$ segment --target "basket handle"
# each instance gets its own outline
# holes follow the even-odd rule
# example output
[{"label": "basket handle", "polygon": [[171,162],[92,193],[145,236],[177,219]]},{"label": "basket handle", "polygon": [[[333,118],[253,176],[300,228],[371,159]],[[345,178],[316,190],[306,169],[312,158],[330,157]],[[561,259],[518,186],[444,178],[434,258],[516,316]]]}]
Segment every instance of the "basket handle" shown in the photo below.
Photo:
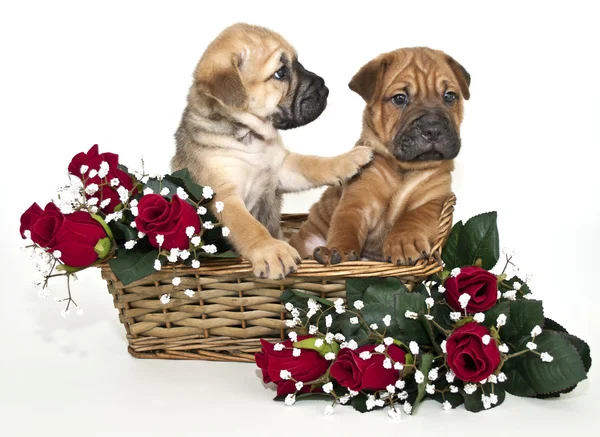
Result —
[{"label": "basket handle", "polygon": [[456,203],[456,197],[454,193],[451,193],[444,203],[440,216],[438,226],[438,233],[432,249],[432,256],[437,259],[441,259],[441,252],[442,248],[449,236],[453,223],[453,214]]}]

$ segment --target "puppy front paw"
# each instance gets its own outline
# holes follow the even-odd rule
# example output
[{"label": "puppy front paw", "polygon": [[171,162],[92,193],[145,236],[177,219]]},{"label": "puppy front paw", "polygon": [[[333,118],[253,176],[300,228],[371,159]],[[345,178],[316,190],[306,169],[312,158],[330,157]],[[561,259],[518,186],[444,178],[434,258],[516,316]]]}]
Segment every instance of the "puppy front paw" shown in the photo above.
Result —
[{"label": "puppy front paw", "polygon": [[358,253],[353,250],[348,251],[340,250],[334,247],[330,249],[330,248],[323,246],[319,246],[314,250],[313,254],[313,258],[318,262],[324,265],[331,265],[338,264],[345,261],[355,261],[359,259]]},{"label": "puppy front paw", "polygon": [[297,270],[297,264],[301,263],[301,258],[297,251],[286,242],[272,238],[252,248],[245,255],[252,265],[254,275],[259,278],[268,279],[281,279]]},{"label": "puppy front paw", "polygon": [[354,176],[359,173],[363,166],[367,165],[373,158],[373,151],[371,148],[363,146],[357,146],[350,151],[337,157],[334,172],[335,179],[333,182],[342,185],[344,181]]},{"label": "puppy front paw", "polygon": [[414,265],[418,260],[429,258],[432,250],[432,245],[427,236],[408,232],[388,236],[384,243],[384,257],[387,261],[399,265]]}]

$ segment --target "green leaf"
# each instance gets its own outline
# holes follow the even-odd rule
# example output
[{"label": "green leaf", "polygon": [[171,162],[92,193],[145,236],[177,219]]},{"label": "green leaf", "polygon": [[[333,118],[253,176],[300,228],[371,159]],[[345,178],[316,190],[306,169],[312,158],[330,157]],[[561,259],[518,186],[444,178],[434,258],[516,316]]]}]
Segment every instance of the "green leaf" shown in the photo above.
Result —
[{"label": "green leaf", "polygon": [[171,178],[182,180],[184,189],[194,198],[199,202],[203,200],[202,192],[203,188],[202,186],[194,182],[192,177],[187,168],[183,168],[171,174]]},{"label": "green leaf", "polygon": [[534,300],[517,300],[510,302],[510,322],[500,329],[501,338],[511,341],[525,337],[530,337],[531,330],[537,325],[543,326],[544,320],[542,302]]},{"label": "green leaf", "polygon": [[351,404],[353,408],[361,413],[365,413],[376,409],[380,409],[382,407],[375,407],[371,410],[368,410],[366,406],[367,397],[364,393],[359,393],[359,394],[351,398]]},{"label": "green leaf", "polygon": [[364,304],[378,303],[386,305],[390,308],[393,308],[395,304],[395,296],[401,292],[408,293],[408,290],[404,284],[399,280],[395,278],[386,278],[374,284],[368,286],[363,295],[362,299]]},{"label": "green leaf", "polygon": [[301,299],[305,299],[307,302],[310,298],[320,303],[326,307],[330,307],[334,306],[334,303],[329,300],[307,293],[298,290],[292,289],[290,290],[289,290],[292,294]]},{"label": "green leaf", "polygon": [[434,356],[429,353],[427,353],[420,356],[421,359],[418,368],[424,375],[424,381],[418,385],[418,389],[417,396],[413,405],[413,409],[412,414],[414,414],[416,409],[426,394],[425,389],[428,382],[428,374],[432,364]]},{"label": "green leaf", "polygon": [[449,307],[442,302],[435,304],[431,309],[431,314],[436,322],[443,328],[447,330],[452,330],[454,326],[455,322],[450,318],[451,310]]},{"label": "green leaf", "polygon": [[125,285],[127,285],[151,274],[155,271],[153,266],[158,254],[158,250],[153,250],[149,252],[134,249],[129,250],[123,249],[118,249],[116,258],[113,258],[108,261],[112,270],[120,281]]},{"label": "green leaf", "polygon": [[111,221],[109,225],[111,229],[114,236],[115,240],[122,244],[127,241],[132,240],[138,240],[138,231],[135,229],[119,221]]},{"label": "green leaf", "polygon": [[516,295],[517,299],[523,299],[524,295],[532,293],[530,289],[526,282],[517,276],[514,276],[509,279],[504,279],[499,285],[499,290],[503,292],[509,291],[514,289],[512,285],[516,282],[520,283],[521,285],[520,289],[517,291]]},{"label": "green leaf", "polygon": [[339,323],[339,329],[344,336],[346,341],[355,340],[359,345],[368,339],[369,333],[365,326],[361,323],[355,324],[351,324],[350,319],[355,315],[350,313],[345,312],[336,319],[332,325],[332,331]]},{"label": "green leaf", "polygon": [[[394,308],[387,305],[379,303],[372,303],[365,306],[360,312],[368,327],[372,324],[377,324],[378,328],[377,331],[382,334],[385,332],[385,336],[396,338],[400,335],[400,330],[394,318]],[[391,316],[390,326],[386,327],[383,322],[383,318],[388,315]]]},{"label": "green leaf", "polygon": [[466,316],[468,317],[463,317],[459,320],[456,322],[455,326],[458,327],[464,326],[464,325],[473,321],[474,320],[472,316]]},{"label": "green leaf", "polygon": [[463,404],[464,400],[461,394],[457,393],[445,392],[442,396],[442,393],[438,392],[431,396],[431,397],[442,405],[444,401],[448,401],[451,405],[453,409]]},{"label": "green leaf", "polygon": [[544,320],[544,329],[547,329],[559,332],[568,333],[567,329],[555,321],[551,319],[546,317]]},{"label": "green leaf", "polygon": [[463,224],[461,220],[454,225],[448,238],[442,250],[442,259],[445,264],[445,268],[451,270],[456,267],[458,267],[460,263],[460,259],[458,251],[458,243],[460,234],[463,228]]},{"label": "green leaf", "polygon": [[348,305],[349,307],[353,307],[354,302],[358,300],[363,300],[364,294],[369,287],[382,281],[382,278],[349,278],[346,282],[346,294]]},{"label": "green leaf", "polygon": [[395,321],[401,333],[398,339],[405,342],[415,341],[420,345],[426,345],[430,344],[430,340],[425,328],[419,320],[411,319],[405,317],[406,311],[411,311],[418,314],[426,312],[425,297],[418,293],[399,292],[396,297],[395,314]]},{"label": "green leaf", "polygon": [[[332,394],[326,394],[322,392],[316,392],[312,393],[308,393],[303,393],[296,395],[296,401],[307,400],[323,400],[332,401]],[[282,395],[280,396],[276,396],[273,400],[281,402],[285,401],[286,395]]]},{"label": "green leaf", "polygon": [[499,236],[496,222],[497,216],[497,212],[490,212],[473,217],[467,221],[461,231],[458,239],[457,250],[459,262],[458,267],[469,265],[474,265],[480,258],[482,268],[489,270],[495,266],[499,258]]},{"label": "green leaf", "polygon": [[320,355],[324,357],[328,353],[332,352],[336,354],[336,356],[339,351],[340,347],[334,340],[331,344],[327,344],[324,340],[322,345],[318,348],[315,344],[317,337],[311,337],[298,342],[292,343],[295,348],[305,349],[309,349],[317,351]]},{"label": "green leaf", "polygon": [[[418,317],[429,338],[431,344],[438,355],[442,355],[443,353],[438,341],[436,340],[436,336],[438,336],[438,330],[434,331],[432,327],[431,322],[426,319],[424,314],[422,312]],[[445,340],[445,335],[444,338]]]},{"label": "green leaf", "polygon": [[94,247],[94,250],[97,254],[99,259],[101,260],[105,258],[110,252],[112,247],[112,242],[110,238],[109,237],[105,237],[105,238],[100,239]]},{"label": "green leaf", "polygon": [[542,303],[539,300],[524,300],[504,301],[499,303],[485,313],[484,325],[490,328],[496,324],[497,317],[501,314],[505,314],[507,318],[506,325],[499,329],[500,336],[503,341],[515,342],[526,336],[530,336],[530,333],[535,325],[543,326],[544,320]]},{"label": "green leaf", "polygon": [[281,294],[280,298],[280,302],[284,305],[287,303],[291,303],[294,307],[300,309],[300,318],[303,325],[307,323],[306,313],[308,310],[308,304],[307,306],[308,299],[301,298],[295,295],[292,290],[288,289]]},{"label": "green leaf", "polygon": [[567,338],[571,344],[575,347],[581,358],[584,366],[585,372],[588,373],[592,365],[591,352],[589,345],[583,340],[573,335],[561,332],[560,334]]},{"label": "green leaf", "polygon": [[[419,294],[426,298],[430,297],[430,291],[428,291],[427,287],[422,283],[417,283],[412,292],[413,293]],[[405,286],[403,290],[403,291],[408,292],[408,288],[407,290]]]},{"label": "green leaf", "polygon": [[[308,300],[311,298],[321,303],[322,305],[321,311],[324,311],[333,306],[331,301],[296,290],[289,289],[284,291],[280,297],[280,301],[284,304],[289,303],[300,310],[300,318],[303,324],[307,323],[306,313],[308,312]],[[331,315],[333,319],[331,330],[339,329],[339,324],[337,324],[337,320],[340,315],[333,311],[329,311],[326,313]],[[318,326],[320,332],[325,332],[327,329],[325,325],[325,316],[321,316],[319,321]],[[310,323],[316,325],[320,315],[320,311],[316,315],[311,318]],[[346,313],[341,314],[345,315]]]},{"label": "green leaf", "polygon": [[177,190],[182,184],[178,181],[166,176],[161,180],[154,178],[149,178],[146,184],[144,184],[144,188],[148,188],[152,189],[155,194],[159,194],[163,188],[168,188],[169,192],[166,196],[162,196],[166,199],[170,201]]},{"label": "green leaf", "polygon": [[[532,352],[509,359],[503,369],[508,379],[504,385],[505,389],[510,393],[515,395],[532,397],[538,395],[544,395],[563,391],[569,389],[587,378],[587,372],[578,351],[564,334],[549,330],[545,330],[536,338],[537,352],[548,352],[553,358],[553,362],[543,362],[538,354]],[[517,350],[525,349],[525,345],[530,339],[526,337],[517,345]]]},{"label": "green leaf", "polygon": [[502,369],[507,377],[507,379],[502,385],[508,393],[516,396],[525,397],[536,397],[538,394],[529,381],[520,373],[519,369],[520,361],[518,356],[507,361],[506,362]]},{"label": "green leaf", "polygon": [[123,171],[129,175],[129,176],[133,176],[129,173],[128,167],[127,167],[124,165],[119,163],[117,167],[122,171]]},{"label": "green leaf", "polygon": [[[506,324],[510,324],[510,301],[503,301],[498,303],[493,307],[484,313],[485,318],[482,324],[489,328],[496,325],[498,316],[503,313],[507,318]],[[501,327],[500,331],[502,335],[505,327]]]},{"label": "green leaf", "polygon": [[[460,392],[464,400],[465,404],[465,410],[472,412],[479,412],[485,410],[482,400],[482,396],[483,392],[479,389],[470,395],[466,394],[463,389]],[[494,408],[500,405],[504,402],[506,394],[504,389],[501,385],[497,384],[487,383],[483,385],[483,389],[488,397],[492,392],[493,388],[493,393],[497,396],[498,400],[497,404],[492,404],[490,408]]]}]

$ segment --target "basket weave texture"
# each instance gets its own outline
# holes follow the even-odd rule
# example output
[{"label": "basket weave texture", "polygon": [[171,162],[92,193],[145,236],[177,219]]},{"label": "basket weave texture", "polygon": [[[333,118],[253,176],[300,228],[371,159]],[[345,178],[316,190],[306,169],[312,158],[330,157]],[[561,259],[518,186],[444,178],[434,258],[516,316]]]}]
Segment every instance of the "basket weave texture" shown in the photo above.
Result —
[{"label": "basket weave texture", "polygon": [[[119,318],[126,330],[130,353],[137,358],[192,359],[223,361],[254,362],[254,354],[260,350],[260,337],[273,342],[285,339],[287,313],[279,301],[281,295],[287,288],[298,290],[328,299],[346,298],[346,278],[369,277],[396,277],[410,284],[441,270],[437,259],[452,226],[452,216],[456,199],[452,194],[446,201],[440,216],[438,231],[431,258],[420,260],[415,266],[398,266],[384,262],[365,261],[347,262],[331,266],[324,266],[312,260],[304,260],[295,273],[281,280],[258,279],[253,275],[250,263],[241,259],[204,260],[199,269],[183,266],[163,270],[127,285],[121,283],[106,263],[101,266],[102,276],[107,282],[108,289],[119,312]],[[282,221],[284,232],[288,237],[299,229],[307,214],[284,214]],[[170,301],[166,304],[161,303],[160,296],[170,293]],[[175,276],[182,278],[180,285],[176,287],[171,282]],[[196,290],[192,298],[184,294],[185,289]]]}]

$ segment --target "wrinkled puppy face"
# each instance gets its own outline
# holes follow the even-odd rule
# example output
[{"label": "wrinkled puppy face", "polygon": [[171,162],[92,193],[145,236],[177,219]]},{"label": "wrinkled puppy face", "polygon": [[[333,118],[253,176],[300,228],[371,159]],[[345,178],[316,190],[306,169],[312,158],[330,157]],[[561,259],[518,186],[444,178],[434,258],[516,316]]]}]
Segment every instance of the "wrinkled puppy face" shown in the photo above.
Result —
[{"label": "wrinkled puppy face", "polygon": [[321,77],[305,69],[302,64],[295,59],[289,62],[283,57],[281,61],[283,65],[273,76],[274,79],[281,81],[286,81],[287,90],[278,104],[277,109],[272,118],[274,126],[279,129],[288,129],[301,126],[309,123],[315,120],[325,110],[329,91]]},{"label": "wrinkled puppy face", "polygon": [[380,56],[367,64],[357,73],[349,84],[350,88],[362,96],[367,103],[365,119],[369,127],[373,130],[383,143],[405,168],[423,168],[437,165],[440,161],[452,159],[458,155],[461,145],[459,130],[463,114],[463,100],[469,98],[470,77],[466,70],[451,57],[442,52],[426,48],[411,48],[397,50]]},{"label": "wrinkled puppy face", "polygon": [[322,113],[326,106],[328,91],[322,78],[304,68],[298,61],[296,52],[291,45],[278,34],[262,27],[245,24],[236,24],[224,30],[206,50],[196,69],[195,76],[195,86],[200,92],[212,97],[225,106],[237,110],[246,111],[264,119],[270,119],[277,129],[287,129],[304,125],[314,120]]}]

